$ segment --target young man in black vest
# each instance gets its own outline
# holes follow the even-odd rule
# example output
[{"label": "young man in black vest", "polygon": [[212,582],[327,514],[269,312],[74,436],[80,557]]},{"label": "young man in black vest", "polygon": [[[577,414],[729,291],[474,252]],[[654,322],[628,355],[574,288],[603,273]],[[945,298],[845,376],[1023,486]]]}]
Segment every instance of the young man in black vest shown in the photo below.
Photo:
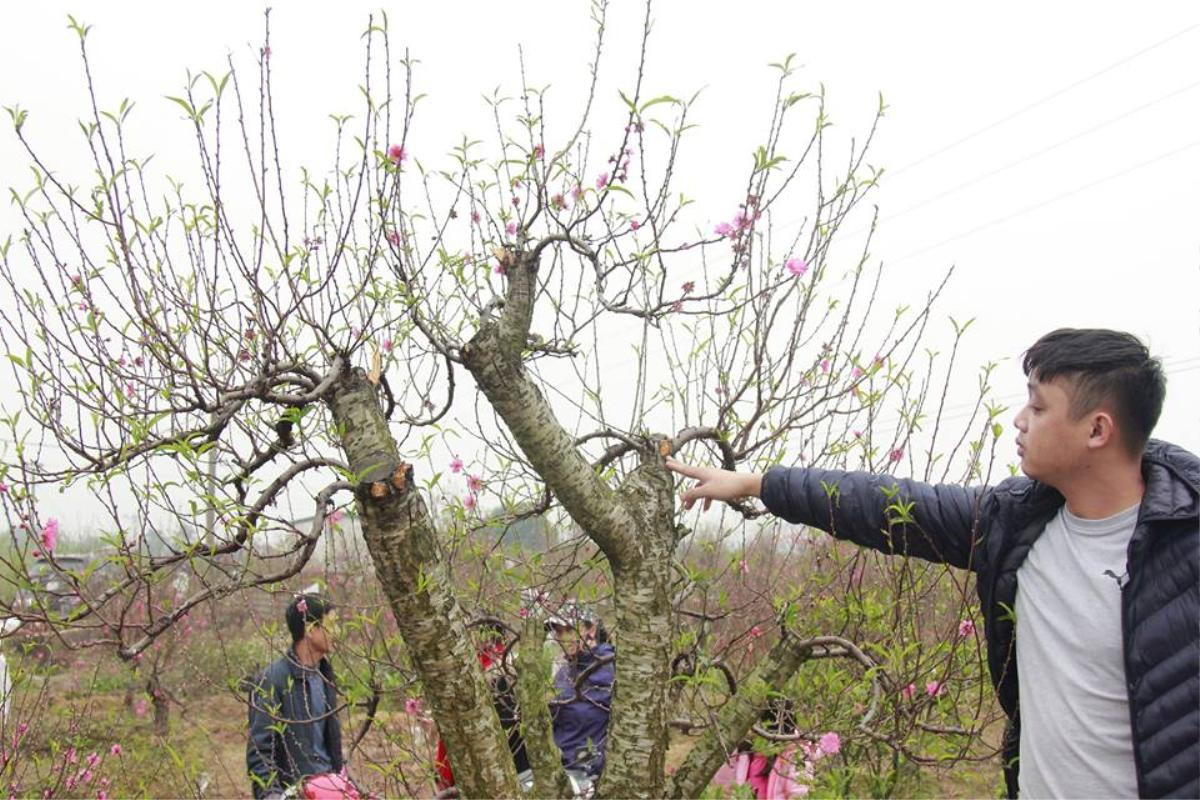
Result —
[{"label": "young man in black vest", "polygon": [[[936,486],[864,473],[776,467],[761,476],[667,462],[670,469],[699,482],[683,495],[684,506],[757,495],[776,516],[888,553],[914,556],[975,571],[985,622],[989,667],[999,700],[1011,720],[1005,742],[1005,777],[1010,797],[1199,797],[1200,787],[1200,460],[1187,451],[1149,438],[1163,405],[1166,381],[1160,364],[1134,336],[1116,331],[1062,329],[1044,336],[1024,354],[1029,399],[1015,418],[1018,451],[1024,475],[990,487]],[[888,505],[911,500],[913,523],[888,524]]]}]

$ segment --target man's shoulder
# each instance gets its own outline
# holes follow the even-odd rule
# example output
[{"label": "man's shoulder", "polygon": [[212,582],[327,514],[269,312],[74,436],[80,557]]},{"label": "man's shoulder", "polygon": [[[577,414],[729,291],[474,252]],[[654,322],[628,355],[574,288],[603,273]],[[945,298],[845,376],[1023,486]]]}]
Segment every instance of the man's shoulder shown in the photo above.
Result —
[{"label": "man's shoulder", "polygon": [[1143,509],[1144,517],[1163,519],[1194,519],[1200,508],[1200,458],[1185,449],[1163,441],[1150,440],[1143,455],[1142,471],[1146,481]]},{"label": "man's shoulder", "polygon": [[987,488],[989,493],[997,497],[1016,498],[1023,498],[1035,493],[1040,485],[1037,481],[1022,475],[1015,475]]},{"label": "man's shoulder", "polygon": [[293,673],[293,663],[287,654],[280,656],[263,668],[259,674],[259,683],[267,685],[284,686]]},{"label": "man's shoulder", "polygon": [[993,523],[999,522],[1004,528],[1023,527],[1033,521],[1051,515],[1063,502],[1062,495],[1048,485],[1022,475],[1015,475],[987,488],[981,512]]},{"label": "man's shoulder", "polygon": [[1195,488],[1200,484],[1200,457],[1183,448],[1168,442],[1151,439],[1147,444],[1143,457],[1144,463],[1161,465],[1169,469]]}]

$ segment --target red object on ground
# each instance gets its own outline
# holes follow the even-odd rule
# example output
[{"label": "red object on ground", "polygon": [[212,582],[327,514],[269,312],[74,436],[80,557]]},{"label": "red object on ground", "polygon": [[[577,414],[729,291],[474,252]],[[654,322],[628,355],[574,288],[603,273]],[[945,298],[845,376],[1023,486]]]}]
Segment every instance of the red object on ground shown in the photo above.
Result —
[{"label": "red object on ground", "polygon": [[[439,739],[436,746],[434,764],[437,775],[435,785],[438,791],[455,786],[455,781],[444,741]],[[506,651],[503,643],[495,642],[479,650],[478,655],[481,667],[486,671],[494,664],[501,662]]]}]

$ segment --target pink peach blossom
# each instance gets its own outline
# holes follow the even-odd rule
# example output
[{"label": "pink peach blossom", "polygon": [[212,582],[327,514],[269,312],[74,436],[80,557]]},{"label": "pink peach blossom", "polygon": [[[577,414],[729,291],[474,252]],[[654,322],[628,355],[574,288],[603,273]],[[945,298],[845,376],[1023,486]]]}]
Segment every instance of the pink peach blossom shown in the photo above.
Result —
[{"label": "pink peach blossom", "polygon": [[828,732],[820,737],[818,744],[821,750],[826,754],[831,755],[836,754],[840,751],[841,745],[840,735],[835,732]]},{"label": "pink peach blossom", "polygon": [[472,474],[467,476],[467,485],[470,492],[477,493],[482,490],[484,483],[481,477],[477,475]]},{"label": "pink peach blossom", "polygon": [[904,455],[904,451],[903,448],[897,448],[890,451],[888,457],[890,462],[895,463],[901,461]]},{"label": "pink peach blossom", "polygon": [[794,277],[801,277],[807,272],[808,268],[806,261],[801,258],[794,257],[788,259],[785,263],[786,270]]},{"label": "pink peach blossom", "polygon": [[50,517],[46,522],[41,531],[41,540],[44,550],[48,552],[53,551],[56,546],[59,530],[59,524],[56,518]]},{"label": "pink peach blossom", "polygon": [[959,622],[958,632],[960,637],[966,637],[974,635],[976,631],[975,623],[969,619],[965,619]]},{"label": "pink peach blossom", "polygon": [[925,689],[927,695],[931,697],[938,697],[944,694],[945,690],[945,685],[941,682],[936,680],[927,682]]},{"label": "pink peach blossom", "polygon": [[388,148],[387,155],[388,159],[394,164],[399,164],[407,160],[408,154],[404,146],[397,144],[393,144]]},{"label": "pink peach blossom", "polygon": [[462,472],[464,465],[462,460],[455,455],[450,462],[449,466],[451,473],[457,474]]}]

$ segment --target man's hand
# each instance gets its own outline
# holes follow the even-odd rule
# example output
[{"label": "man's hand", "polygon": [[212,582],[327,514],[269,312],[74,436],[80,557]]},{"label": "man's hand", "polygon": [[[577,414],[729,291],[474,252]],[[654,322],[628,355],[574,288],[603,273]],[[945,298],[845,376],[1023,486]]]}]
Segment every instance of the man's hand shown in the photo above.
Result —
[{"label": "man's hand", "polygon": [[695,479],[699,482],[683,494],[682,501],[685,509],[691,509],[697,500],[704,500],[703,509],[708,510],[711,506],[713,500],[729,501],[751,496],[755,497],[760,496],[763,476],[757,473],[741,473],[707,467],[696,467],[683,464],[668,457],[664,463],[668,469],[686,477]]}]

